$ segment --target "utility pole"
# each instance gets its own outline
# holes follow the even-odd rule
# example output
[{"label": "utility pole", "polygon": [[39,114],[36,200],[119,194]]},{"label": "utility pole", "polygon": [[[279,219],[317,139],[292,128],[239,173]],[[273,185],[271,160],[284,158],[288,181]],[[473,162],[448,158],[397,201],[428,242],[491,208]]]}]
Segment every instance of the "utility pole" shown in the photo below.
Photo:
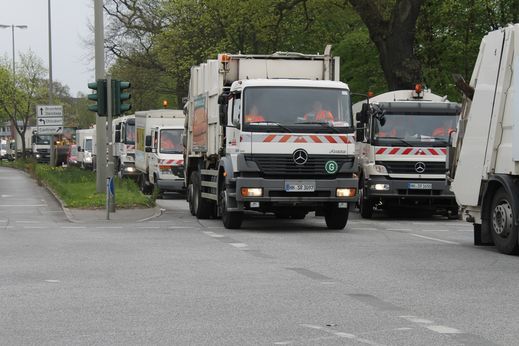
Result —
[{"label": "utility pole", "polygon": [[[105,117],[97,115],[96,120],[96,192],[101,193],[105,192],[106,170],[106,157],[107,153],[106,138],[106,121]],[[96,81],[105,78],[104,49],[103,0],[95,0],[94,4],[95,26],[95,71]]]},{"label": "utility pole", "polygon": [[52,54],[51,23],[51,0],[48,0],[48,33],[49,55],[49,85],[48,89],[49,95],[49,105],[52,105],[53,101],[53,83],[52,62]]},{"label": "utility pole", "polygon": [[[110,181],[113,185],[114,169],[113,152],[112,133],[113,105],[114,102],[113,93],[111,73],[106,75],[107,83],[107,144],[108,148],[107,163],[107,172],[106,179]],[[109,212],[115,212],[115,187],[112,192],[114,192],[113,194],[109,193],[107,197],[109,202]]]}]

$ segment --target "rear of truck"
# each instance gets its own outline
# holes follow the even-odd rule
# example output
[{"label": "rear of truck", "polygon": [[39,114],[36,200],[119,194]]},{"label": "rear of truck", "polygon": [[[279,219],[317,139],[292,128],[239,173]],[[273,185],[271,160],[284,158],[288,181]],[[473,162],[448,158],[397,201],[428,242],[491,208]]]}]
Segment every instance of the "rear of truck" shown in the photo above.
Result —
[{"label": "rear of truck", "polygon": [[313,56],[290,53],[284,53],[267,56],[236,56],[220,55],[218,60],[213,60],[192,69],[189,101],[187,107],[189,118],[186,128],[187,159],[186,176],[191,212],[199,218],[221,217],[226,228],[240,228],[245,211],[273,212],[277,217],[303,219],[309,211],[325,217],[328,228],[341,229],[347,224],[350,203],[356,202],[357,187],[354,131],[349,90],[347,85],[338,81],[338,59],[333,59],[329,54]]}]

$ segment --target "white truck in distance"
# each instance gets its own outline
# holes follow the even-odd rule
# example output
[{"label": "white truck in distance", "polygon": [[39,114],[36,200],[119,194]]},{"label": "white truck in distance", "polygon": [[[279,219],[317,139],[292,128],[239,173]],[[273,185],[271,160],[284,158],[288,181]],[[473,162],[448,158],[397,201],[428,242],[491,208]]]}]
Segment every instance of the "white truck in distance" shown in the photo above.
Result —
[{"label": "white truck in distance", "polygon": [[328,227],[332,229],[343,229],[347,223],[350,203],[356,202],[357,185],[354,132],[349,88],[339,80],[339,59],[331,57],[329,45],[323,55],[309,55],[297,53],[277,53],[270,55],[238,55],[220,54],[217,59],[192,67],[188,101],[185,106],[188,117],[185,130],[186,160],[185,176],[191,213],[200,219],[221,216],[225,228],[240,228],[246,210],[274,213],[279,218],[303,219],[308,212],[315,211],[317,215],[324,216]]},{"label": "white truck in distance", "polygon": [[120,178],[127,177],[138,177],[139,172],[135,167],[135,116],[132,115],[118,117],[113,120],[113,152],[115,163],[115,169]]},{"label": "white truck in distance", "polygon": [[77,130],[76,135],[76,139],[78,154],[78,163],[82,169],[94,169],[95,161],[96,145],[96,131],[95,127],[90,129],[83,129]]},{"label": "white truck in distance", "polygon": [[449,190],[446,180],[446,164],[447,146],[456,127],[460,106],[417,85],[415,90],[401,90],[388,92],[371,98],[366,102],[356,103],[353,108],[357,112],[357,142],[360,172],[359,181],[359,204],[360,213],[363,218],[371,218],[375,207],[391,211],[397,210],[405,207],[442,213],[454,218],[458,218],[458,207],[453,193]]},{"label": "white truck in distance", "polygon": [[184,191],[184,163],[183,154],[184,148],[181,140],[184,127],[185,117],[182,110],[159,109],[159,110],[140,111],[135,113],[136,140],[135,155],[135,165],[139,173],[138,181],[143,192],[150,193],[156,187],[160,195],[164,192],[180,192]]},{"label": "white truck in distance", "polygon": [[482,40],[479,53],[469,85],[462,81],[458,84],[465,94],[456,145],[453,151],[453,166],[450,174],[453,179],[451,187],[464,211],[463,218],[474,225],[474,239],[476,245],[495,244],[500,253],[515,254],[519,253],[518,233],[519,225],[519,25],[515,24],[489,33]]}]

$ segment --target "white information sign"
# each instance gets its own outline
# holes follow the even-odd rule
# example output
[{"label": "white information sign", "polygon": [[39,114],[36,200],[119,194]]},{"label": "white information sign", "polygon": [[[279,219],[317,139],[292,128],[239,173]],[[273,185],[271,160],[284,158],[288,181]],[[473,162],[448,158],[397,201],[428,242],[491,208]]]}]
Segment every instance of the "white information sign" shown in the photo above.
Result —
[{"label": "white information sign", "polygon": [[59,105],[37,105],[36,108],[36,112],[37,118],[56,117],[63,117],[63,106]]},{"label": "white information sign", "polygon": [[63,132],[63,126],[39,126],[37,130],[37,133],[40,135],[53,135],[62,134]]},{"label": "white information sign", "polygon": [[63,118],[59,117],[57,118],[38,118],[37,121],[37,125],[38,127],[47,126],[63,126]]}]

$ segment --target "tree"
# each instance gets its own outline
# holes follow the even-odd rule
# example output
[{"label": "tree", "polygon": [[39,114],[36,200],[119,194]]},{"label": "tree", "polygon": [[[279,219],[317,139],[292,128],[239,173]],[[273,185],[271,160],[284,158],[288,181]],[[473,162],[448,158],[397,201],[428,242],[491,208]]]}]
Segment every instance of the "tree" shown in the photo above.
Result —
[{"label": "tree", "polygon": [[392,9],[386,1],[348,0],[362,19],[368,30],[371,39],[377,48],[379,53],[380,64],[389,88],[393,90],[400,89],[408,89],[413,85],[422,80],[421,66],[415,51],[415,26],[424,0],[396,0]]},{"label": "tree", "polygon": [[16,76],[13,75],[8,65],[0,66],[0,88],[3,92],[0,95],[0,108],[6,114],[20,136],[22,143],[23,156],[25,157],[26,153],[25,133],[31,119],[35,118],[35,108],[38,103],[43,101],[46,94],[47,84],[44,78],[46,75],[46,71],[40,58],[35,55],[31,50],[27,54],[20,55],[20,63],[16,72]]}]

